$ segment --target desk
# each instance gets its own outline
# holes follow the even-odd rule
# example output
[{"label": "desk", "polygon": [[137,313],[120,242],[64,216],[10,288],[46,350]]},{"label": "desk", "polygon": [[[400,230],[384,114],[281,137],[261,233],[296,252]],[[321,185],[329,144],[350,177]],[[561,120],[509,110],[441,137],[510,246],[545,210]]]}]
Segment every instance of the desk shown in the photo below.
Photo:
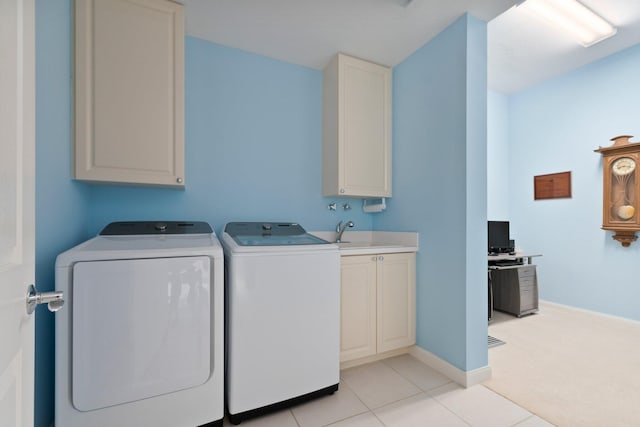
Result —
[{"label": "desk", "polygon": [[[519,253],[514,255],[504,254],[488,256],[488,319],[491,320],[494,309],[510,313],[519,317],[538,311],[538,288],[536,266],[532,264],[532,258],[542,256],[541,254],[527,254]],[[503,260],[522,260],[522,264],[512,265],[495,265],[494,262]],[[528,260],[526,265],[524,259]]]},{"label": "desk", "polygon": [[510,260],[524,259],[525,257],[527,260],[527,264],[532,264],[532,258],[542,256],[542,254],[529,254],[517,253],[513,255],[507,254],[492,255],[488,255],[488,262],[491,263],[491,261]]}]

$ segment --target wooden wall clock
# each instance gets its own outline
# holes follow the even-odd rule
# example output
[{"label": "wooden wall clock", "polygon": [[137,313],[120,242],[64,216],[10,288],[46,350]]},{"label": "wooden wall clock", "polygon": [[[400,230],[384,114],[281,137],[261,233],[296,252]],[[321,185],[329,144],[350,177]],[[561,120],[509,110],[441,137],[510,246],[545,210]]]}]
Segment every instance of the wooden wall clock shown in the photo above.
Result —
[{"label": "wooden wall clock", "polygon": [[614,143],[609,147],[602,147],[593,151],[601,153],[603,161],[603,218],[602,229],[616,232],[612,238],[620,242],[623,247],[628,247],[633,242],[637,240],[636,231],[640,231],[640,219],[639,210],[640,180],[638,176],[640,169],[640,142],[629,142],[632,136],[625,135],[611,138]]}]

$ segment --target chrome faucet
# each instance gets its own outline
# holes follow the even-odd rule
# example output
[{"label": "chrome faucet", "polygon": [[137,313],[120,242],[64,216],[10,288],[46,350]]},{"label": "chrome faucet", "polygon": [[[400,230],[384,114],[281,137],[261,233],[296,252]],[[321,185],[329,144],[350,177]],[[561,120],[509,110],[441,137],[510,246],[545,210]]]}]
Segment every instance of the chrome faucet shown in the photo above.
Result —
[{"label": "chrome faucet", "polygon": [[346,228],[351,228],[355,225],[353,221],[349,221],[343,224],[343,221],[340,221],[337,225],[336,230],[337,236],[335,242],[336,243],[340,243],[342,238],[342,236]]}]

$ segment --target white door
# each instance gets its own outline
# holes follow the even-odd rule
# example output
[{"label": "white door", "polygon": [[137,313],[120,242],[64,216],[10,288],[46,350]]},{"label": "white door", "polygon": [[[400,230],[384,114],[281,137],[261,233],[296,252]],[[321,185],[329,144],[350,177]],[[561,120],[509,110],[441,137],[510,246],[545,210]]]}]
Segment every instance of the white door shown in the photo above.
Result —
[{"label": "white door", "polygon": [[0,427],[33,426],[34,356],[34,316],[27,315],[26,304],[27,287],[34,281],[34,231],[35,97],[35,28],[33,0],[0,0],[0,336]]}]

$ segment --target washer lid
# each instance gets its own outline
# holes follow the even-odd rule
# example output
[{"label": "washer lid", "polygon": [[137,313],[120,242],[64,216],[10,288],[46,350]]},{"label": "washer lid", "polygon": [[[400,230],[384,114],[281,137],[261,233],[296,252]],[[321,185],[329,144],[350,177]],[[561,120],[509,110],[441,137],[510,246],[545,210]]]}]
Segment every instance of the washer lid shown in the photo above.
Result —
[{"label": "washer lid", "polygon": [[277,246],[300,245],[307,245],[328,244],[329,242],[307,233],[299,224],[295,223],[248,222],[230,222],[225,227],[225,232],[234,239],[237,244],[241,246]]},{"label": "washer lid", "polygon": [[212,233],[212,229],[208,223],[204,222],[170,221],[129,221],[127,222],[113,222],[107,225],[99,234],[102,235],[133,235],[166,234],[203,234]]}]

